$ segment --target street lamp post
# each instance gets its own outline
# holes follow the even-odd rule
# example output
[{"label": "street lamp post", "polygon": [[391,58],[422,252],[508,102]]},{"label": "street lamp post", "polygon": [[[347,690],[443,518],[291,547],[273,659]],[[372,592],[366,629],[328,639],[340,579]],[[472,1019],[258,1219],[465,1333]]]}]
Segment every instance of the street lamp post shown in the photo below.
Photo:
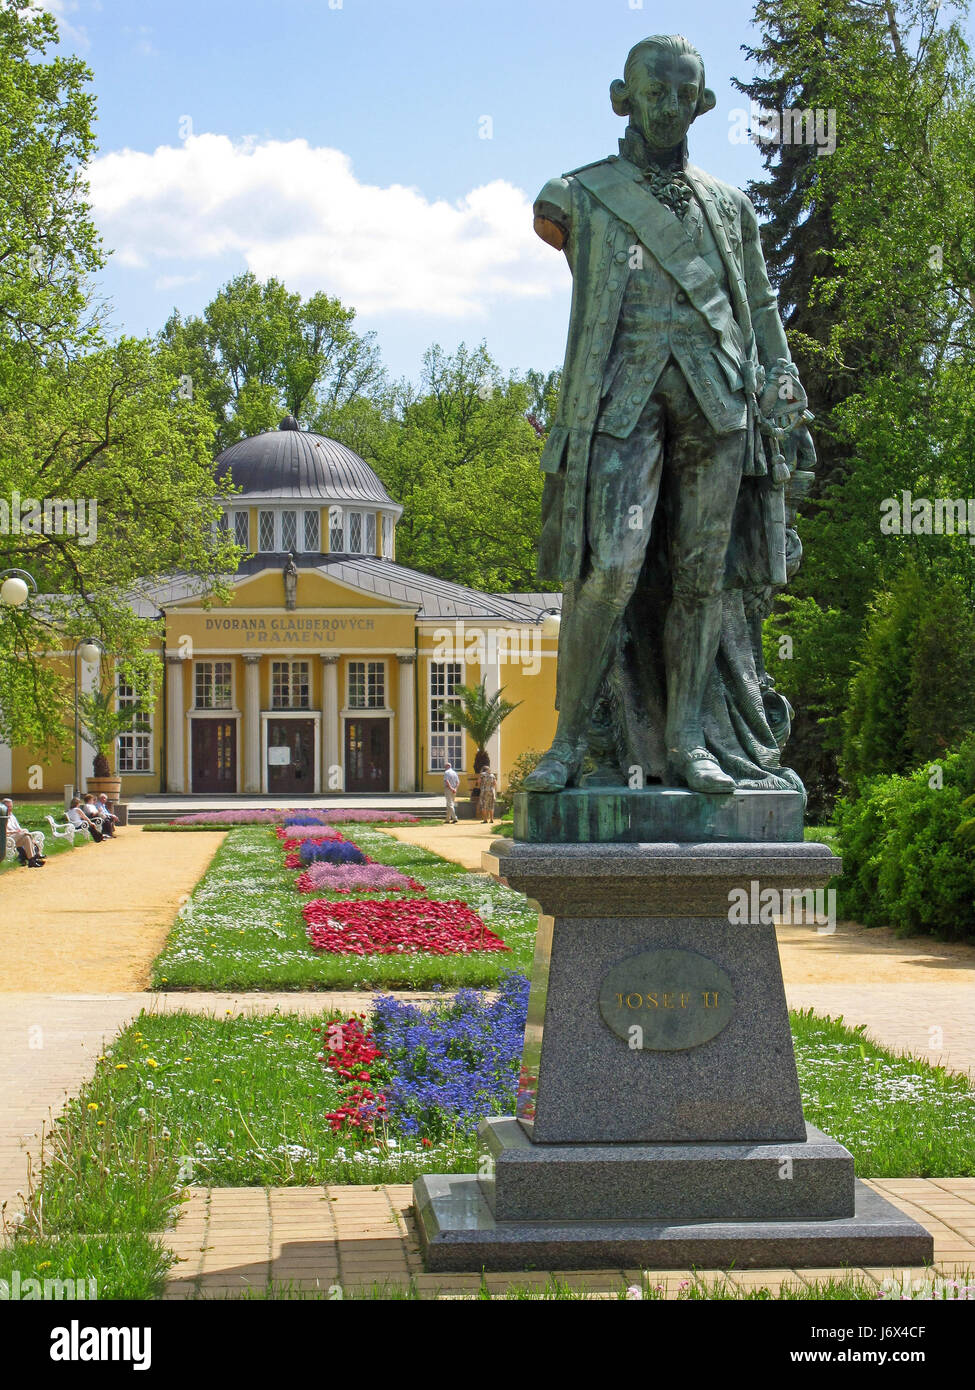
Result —
[{"label": "street lamp post", "polygon": [[102,644],[95,638],[84,638],[77,642],[74,651],[74,734],[75,738],[74,759],[74,795],[80,796],[79,784],[80,778],[80,740],[79,699],[79,657],[88,665],[93,665],[104,651]]},{"label": "street lamp post", "polygon": [[28,572],[21,569],[11,568],[0,571],[0,602],[7,607],[21,608],[32,594],[36,596],[38,589],[35,579]]},{"label": "street lamp post", "polygon": [[[0,571],[0,604],[7,607],[21,608],[32,594],[36,596],[38,589],[36,581],[28,572],[17,568],[9,568]],[[6,841],[7,809],[0,805],[0,863],[5,856]]]},{"label": "street lamp post", "polygon": [[550,607],[543,610],[540,615],[542,636],[546,638],[557,638],[560,632],[561,620],[561,608]]}]

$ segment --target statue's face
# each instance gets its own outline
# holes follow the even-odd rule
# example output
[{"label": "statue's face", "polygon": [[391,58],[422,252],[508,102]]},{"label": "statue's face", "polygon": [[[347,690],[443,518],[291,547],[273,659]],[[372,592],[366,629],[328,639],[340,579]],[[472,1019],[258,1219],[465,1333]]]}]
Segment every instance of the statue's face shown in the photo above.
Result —
[{"label": "statue's face", "polygon": [[691,55],[677,55],[662,49],[653,49],[638,65],[637,71],[626,83],[632,123],[639,129],[652,149],[667,151],[682,141],[694,118],[704,76],[697,61]]}]

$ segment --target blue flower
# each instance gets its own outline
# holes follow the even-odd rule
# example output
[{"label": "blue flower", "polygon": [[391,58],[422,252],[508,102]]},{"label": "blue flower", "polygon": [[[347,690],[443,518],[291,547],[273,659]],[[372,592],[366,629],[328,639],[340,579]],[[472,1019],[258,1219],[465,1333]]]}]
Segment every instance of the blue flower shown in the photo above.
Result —
[{"label": "blue flower", "polygon": [[382,1086],[392,1121],[404,1132],[447,1141],[455,1132],[473,1133],[485,1114],[513,1113],[526,1023],[529,981],[517,973],[503,975],[496,1000],[488,1001],[485,990],[460,989],[452,999],[428,1009],[401,1002],[388,994],[375,999],[373,1024],[376,1040],[384,1055]]}]

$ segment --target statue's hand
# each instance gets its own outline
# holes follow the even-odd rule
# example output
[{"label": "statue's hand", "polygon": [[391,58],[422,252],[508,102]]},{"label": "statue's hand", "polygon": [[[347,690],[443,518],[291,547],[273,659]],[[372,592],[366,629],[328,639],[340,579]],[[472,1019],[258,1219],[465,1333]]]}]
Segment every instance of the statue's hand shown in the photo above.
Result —
[{"label": "statue's hand", "polygon": [[766,420],[781,429],[792,429],[798,424],[808,404],[807,395],[799,379],[798,370],[793,362],[779,358],[767,371],[764,387],[758,399],[759,412]]},{"label": "statue's hand", "polygon": [[817,460],[816,448],[808,426],[801,424],[788,434],[783,444],[784,455],[791,472],[797,469],[814,470]]}]

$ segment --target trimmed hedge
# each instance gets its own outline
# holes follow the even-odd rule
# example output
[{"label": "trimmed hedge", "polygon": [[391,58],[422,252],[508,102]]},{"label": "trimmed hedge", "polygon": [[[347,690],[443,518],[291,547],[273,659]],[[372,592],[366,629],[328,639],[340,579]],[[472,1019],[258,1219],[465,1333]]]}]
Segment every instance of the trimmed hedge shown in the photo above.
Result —
[{"label": "trimmed hedge", "polygon": [[856,799],[842,799],[837,805],[834,823],[845,870],[838,883],[838,900],[841,913],[868,926],[891,925],[898,935],[930,934],[946,940],[975,940],[975,849],[958,830],[970,814],[964,803],[975,791],[975,736],[970,736],[954,751],[906,776],[883,776],[865,780]]}]

